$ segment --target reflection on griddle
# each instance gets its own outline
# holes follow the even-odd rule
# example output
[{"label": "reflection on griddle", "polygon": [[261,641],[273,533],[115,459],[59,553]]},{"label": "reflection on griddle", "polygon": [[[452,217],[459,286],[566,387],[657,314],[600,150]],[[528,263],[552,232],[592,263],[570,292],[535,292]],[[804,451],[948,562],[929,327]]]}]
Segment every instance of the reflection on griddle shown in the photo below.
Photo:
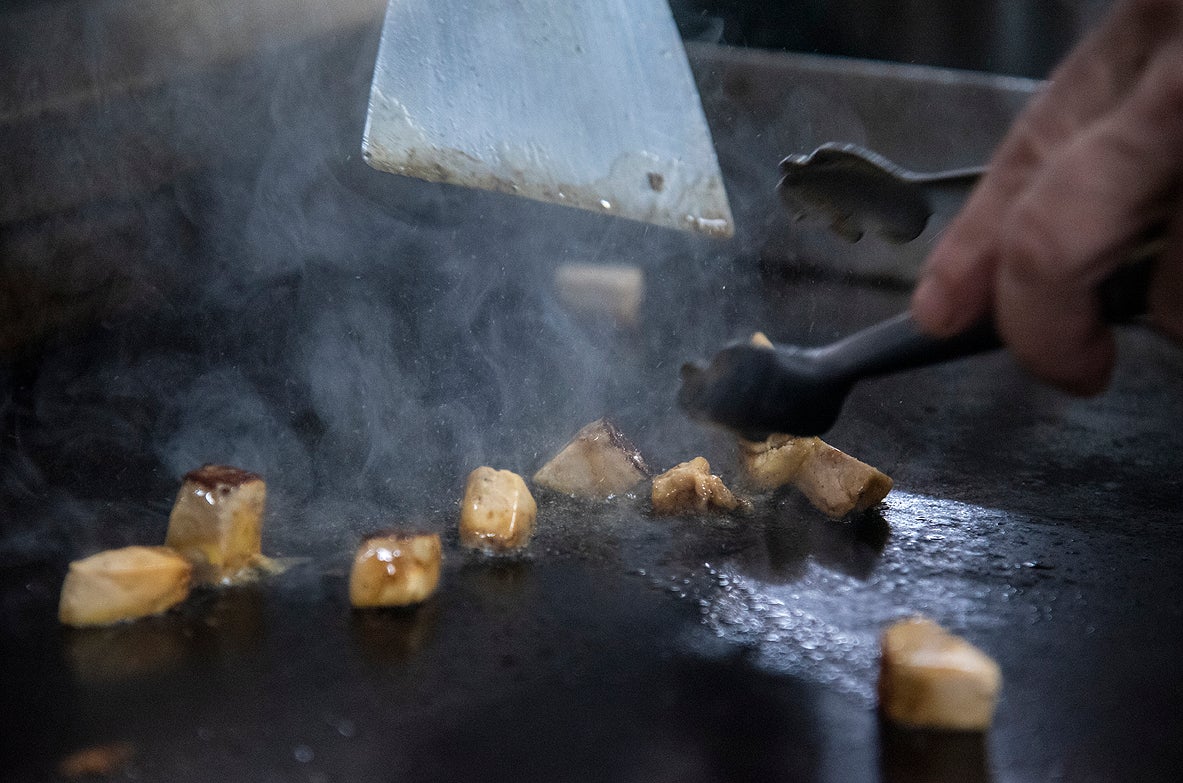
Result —
[{"label": "reflection on griddle", "polygon": [[[764,527],[764,546],[767,556],[766,568],[754,574],[767,581],[785,583],[798,580],[805,575],[807,562],[813,546],[813,539],[809,525],[793,524],[772,521]],[[750,560],[743,565],[749,565]]]},{"label": "reflection on griddle", "polygon": [[752,525],[752,531],[762,530],[762,537],[736,553],[730,560],[738,570],[747,575],[774,584],[789,584],[804,577],[812,559],[830,569],[862,581],[869,578],[878,564],[890,534],[890,527],[879,511],[871,510],[842,521],[825,519],[799,499],[786,499],[782,505],[760,525]]},{"label": "reflection on griddle", "polygon": [[439,611],[437,599],[430,599],[425,603],[410,607],[378,609],[354,609],[350,619],[350,632],[354,645],[365,660],[372,664],[383,665],[404,663],[417,655],[430,641],[437,623]]},{"label": "reflection on griddle", "polygon": [[522,599],[523,594],[533,590],[533,562],[523,557],[492,557],[474,554],[460,569],[458,576],[482,601],[497,605],[512,607]]},{"label": "reflection on griddle", "polygon": [[873,508],[855,517],[851,523],[855,539],[867,547],[877,556],[883,552],[891,533],[891,528],[879,508]]},{"label": "reflection on griddle", "polygon": [[57,765],[57,772],[60,777],[70,779],[105,777],[110,778],[115,776],[128,766],[135,754],[135,746],[128,742],[113,742],[105,744],[89,746],[75,751],[62,758]]},{"label": "reflection on griddle", "polygon": [[242,655],[260,649],[265,638],[263,589],[258,585],[249,584],[227,588],[220,588],[212,593],[212,602],[201,610],[202,631],[196,636],[196,641],[203,652],[219,656],[232,655]]},{"label": "reflection on griddle", "polygon": [[73,672],[81,681],[96,683],[120,682],[172,672],[192,657],[216,658],[245,655],[260,648],[265,635],[262,591],[257,585],[200,591],[178,611],[106,627],[63,630],[64,654]]},{"label": "reflection on griddle", "polygon": [[830,522],[829,534],[820,541],[814,553],[818,561],[842,573],[863,581],[870,578],[879,561],[891,532],[887,522],[878,510],[871,509],[836,526]]},{"label": "reflection on griddle", "polygon": [[174,616],[145,618],[136,622],[101,628],[67,629],[64,633],[64,653],[72,671],[81,681],[91,683],[115,683],[168,672],[178,667],[183,661],[189,648],[189,640],[184,623]]},{"label": "reflection on griddle", "polygon": [[879,727],[881,780],[885,783],[947,783],[952,780],[961,783],[988,783],[991,779],[985,734],[968,732],[947,732],[909,729],[897,726],[881,718]]}]

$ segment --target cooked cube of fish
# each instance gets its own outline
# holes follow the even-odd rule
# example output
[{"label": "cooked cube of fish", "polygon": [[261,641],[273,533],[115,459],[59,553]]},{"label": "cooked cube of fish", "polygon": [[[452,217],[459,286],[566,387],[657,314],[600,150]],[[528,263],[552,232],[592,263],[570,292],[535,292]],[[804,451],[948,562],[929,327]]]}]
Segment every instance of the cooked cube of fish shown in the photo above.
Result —
[{"label": "cooked cube of fish", "polygon": [[162,547],[130,546],[125,548],[104,551],[71,563],[60,595],[59,618],[62,623],[73,626],[99,626],[160,613],[183,601],[190,592],[192,564],[170,548]]},{"label": "cooked cube of fish", "polygon": [[408,606],[422,602],[433,594],[439,584],[442,556],[441,540],[438,534],[384,532],[366,536],[356,552],[351,572],[349,587],[351,605],[359,608]]},{"label": "cooked cube of fish", "polygon": [[218,465],[207,465],[186,474],[172,510],[165,543],[193,562],[195,569],[195,579],[200,583],[230,582],[256,565],[261,557],[261,535],[266,496],[265,481],[256,474],[233,467]]},{"label": "cooked cube of fish", "polygon": [[917,617],[897,622],[886,629],[881,638],[881,668],[878,688],[880,708],[887,717],[896,722],[913,727],[967,731],[984,731],[991,726],[1001,684],[1000,668],[993,659],[963,639],[950,633],[931,620]]},{"label": "cooked cube of fish", "polygon": [[483,465],[472,471],[468,477],[460,516],[460,541],[463,546],[495,552],[502,552],[525,547],[532,534],[537,511],[536,503],[520,475],[507,470],[497,470]]},{"label": "cooked cube of fish", "polygon": [[601,499],[626,492],[648,477],[649,471],[639,452],[611,422],[603,418],[584,426],[561,451],[533,475],[533,481],[536,485],[558,492],[590,499]]},{"label": "cooked cube of fish", "polygon": [[[756,443],[740,439],[740,461],[746,483],[755,489],[768,490],[791,484],[803,493],[816,508],[832,518],[840,518],[853,511],[863,511],[880,502],[891,490],[893,482],[887,475],[815,437],[799,437],[783,434],[774,434],[765,441]],[[761,332],[755,332],[750,339],[751,345],[772,349],[773,343]]]},{"label": "cooked cube of fish", "polygon": [[745,483],[753,489],[770,490],[794,483],[806,462],[817,448],[824,444],[817,437],[798,437],[776,434],[762,442],[752,442],[741,439],[739,459]]},{"label": "cooked cube of fish", "polygon": [[840,518],[853,511],[863,511],[880,502],[890,491],[893,485],[891,478],[877,469],[851,456],[815,437],[797,437],[785,435],[773,435],[768,440],[757,443],[740,440],[740,463],[746,484],[756,489],[769,490],[786,485],[792,485],[802,492],[816,508],[832,518]]},{"label": "cooked cube of fish", "polygon": [[639,323],[640,307],[644,294],[644,274],[640,267],[629,265],[577,264],[566,264],[557,268],[555,275],[555,285],[559,298],[568,309],[582,315],[609,316],[622,325],[632,327]]},{"label": "cooked cube of fish", "polygon": [[703,513],[711,510],[732,511],[742,504],[725,485],[720,477],[712,474],[708,461],[701,456],[678,465],[653,479],[651,496],[654,513],[664,515],[695,513]]},{"label": "cooked cube of fish", "polygon": [[810,453],[793,483],[819,511],[837,520],[850,513],[867,510],[884,499],[893,487],[892,479],[877,469],[820,440],[817,445]]},{"label": "cooked cube of fish", "polygon": [[[783,434],[774,434],[764,441],[756,442],[740,439],[740,462],[745,475],[745,482],[754,489],[769,490],[792,483],[811,454],[822,442],[818,437],[799,437]],[[751,345],[770,349],[775,346],[764,333],[756,331],[749,340]]]}]

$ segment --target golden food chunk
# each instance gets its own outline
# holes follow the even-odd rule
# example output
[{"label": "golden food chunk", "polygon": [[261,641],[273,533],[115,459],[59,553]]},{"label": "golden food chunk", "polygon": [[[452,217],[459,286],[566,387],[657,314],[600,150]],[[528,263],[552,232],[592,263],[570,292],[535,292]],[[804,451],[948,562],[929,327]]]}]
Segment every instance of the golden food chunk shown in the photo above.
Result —
[{"label": "golden food chunk", "polygon": [[831,518],[838,519],[853,511],[863,511],[877,504],[889,493],[893,485],[892,479],[877,469],[819,440],[816,447],[811,451],[795,480],[794,484],[816,508]]},{"label": "golden food chunk", "polygon": [[78,627],[106,625],[162,612],[184,600],[189,595],[192,571],[190,562],[167,547],[130,546],[125,548],[105,551],[71,563],[61,591],[58,617],[62,623]]},{"label": "golden food chunk", "polygon": [[701,456],[678,465],[653,479],[651,496],[654,513],[665,515],[692,513],[703,513],[710,510],[732,511],[742,504],[724,484],[720,477],[711,474],[709,462]]},{"label": "golden food chunk", "polygon": [[815,437],[797,437],[777,434],[760,443],[740,439],[740,464],[743,471],[745,483],[752,488],[760,490],[771,490],[794,482],[806,461],[823,442]]},{"label": "golden food chunk", "polygon": [[165,544],[181,553],[194,564],[196,580],[200,583],[230,583],[257,565],[261,558],[261,535],[266,496],[266,484],[259,475],[233,467],[216,465],[207,465],[186,475],[172,509]]},{"label": "golden food chunk", "polygon": [[[832,518],[838,519],[853,511],[863,511],[880,502],[891,490],[893,482],[886,474],[827,444],[819,438],[775,434],[759,444],[740,439],[740,461],[747,483],[755,489],[768,490],[791,484],[801,491],[816,508]],[[773,349],[773,344],[763,332],[755,332],[750,339],[750,345]]]},{"label": "golden food chunk", "polygon": [[968,731],[982,731],[990,728],[1001,685],[1001,670],[994,660],[966,641],[950,633],[929,619],[918,617],[895,622],[883,632],[881,642],[881,665],[878,689],[880,708],[887,717],[896,722],[913,727]]},{"label": "golden food chunk", "polygon": [[746,484],[756,489],[769,490],[791,484],[804,494],[816,508],[832,518],[838,519],[853,511],[863,511],[882,501],[893,487],[892,479],[877,469],[851,456],[815,437],[796,437],[777,434],[760,443],[740,440],[740,462]]},{"label": "golden food chunk", "polygon": [[533,482],[539,486],[558,492],[589,499],[601,499],[626,492],[648,477],[649,471],[639,452],[611,422],[603,418],[584,426],[559,453],[534,474]]},{"label": "golden food chunk", "polygon": [[570,311],[583,315],[612,317],[619,325],[634,327],[639,322],[640,308],[644,294],[644,274],[640,267],[628,265],[578,264],[564,264],[555,271],[555,287],[560,300]]},{"label": "golden food chunk", "polygon": [[523,479],[516,473],[483,466],[472,471],[468,477],[460,516],[460,541],[463,546],[495,552],[502,552],[525,547],[532,534],[537,511],[536,503]]},{"label": "golden food chunk", "polygon": [[438,534],[383,532],[366,537],[357,550],[351,571],[349,587],[351,605],[359,608],[408,606],[422,602],[433,594],[439,584],[442,556],[441,540]]}]

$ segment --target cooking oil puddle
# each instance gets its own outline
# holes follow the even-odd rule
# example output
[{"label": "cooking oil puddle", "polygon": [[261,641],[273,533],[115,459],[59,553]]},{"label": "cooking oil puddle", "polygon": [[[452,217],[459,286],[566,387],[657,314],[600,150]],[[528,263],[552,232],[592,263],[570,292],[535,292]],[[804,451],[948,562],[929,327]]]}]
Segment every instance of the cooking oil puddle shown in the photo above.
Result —
[{"label": "cooking oil puddle", "polygon": [[[1005,511],[896,491],[880,510],[891,531],[872,569],[844,573],[845,563],[814,550],[787,580],[752,569],[752,553],[700,562],[689,570],[673,568],[639,572],[664,591],[697,603],[703,624],[719,639],[746,647],[760,667],[822,684],[868,706],[873,704],[879,654],[879,632],[893,620],[922,613],[970,639],[996,637],[998,628],[1037,622],[1054,602],[1059,586],[1050,586],[1051,600],[1032,600],[1030,576],[1056,573],[1046,560],[1058,543],[1051,534]],[[770,520],[768,524],[795,524],[787,520]]]}]

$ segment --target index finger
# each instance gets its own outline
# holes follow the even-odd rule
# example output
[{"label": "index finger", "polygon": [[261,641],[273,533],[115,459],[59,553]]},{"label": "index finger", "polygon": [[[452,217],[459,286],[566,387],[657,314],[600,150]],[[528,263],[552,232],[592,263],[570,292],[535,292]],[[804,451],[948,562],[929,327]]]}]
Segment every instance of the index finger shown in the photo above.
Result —
[{"label": "index finger", "polygon": [[1083,41],[1056,70],[1046,88],[1024,110],[991,160],[989,171],[933,250],[912,301],[912,314],[923,329],[937,335],[950,335],[964,330],[989,312],[993,299],[999,232],[1015,202],[1059,145],[1081,131],[1119,102],[1164,39],[1176,35],[1183,21],[1183,3],[1178,0],[1129,0],[1118,5],[1095,32]]}]

